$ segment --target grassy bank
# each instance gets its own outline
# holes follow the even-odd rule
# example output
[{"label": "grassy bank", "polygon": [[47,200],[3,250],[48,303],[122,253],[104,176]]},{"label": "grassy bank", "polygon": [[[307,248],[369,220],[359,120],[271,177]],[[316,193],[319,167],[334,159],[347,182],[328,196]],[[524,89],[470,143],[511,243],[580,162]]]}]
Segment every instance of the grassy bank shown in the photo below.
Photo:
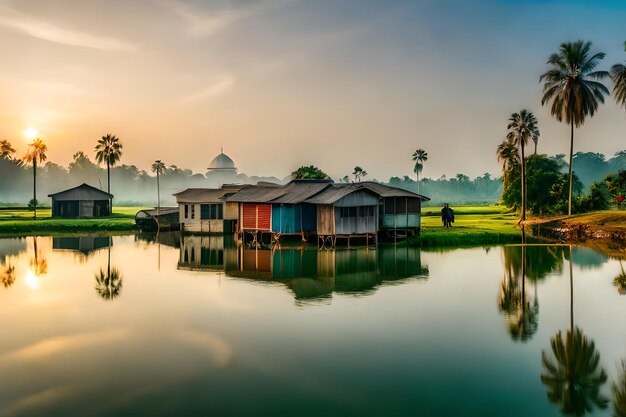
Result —
[{"label": "grassy bank", "polygon": [[0,210],[0,235],[48,235],[74,233],[84,233],[127,232],[136,230],[134,219],[135,214],[144,207],[114,207],[112,216],[104,218],[92,219],[51,219],[51,209],[37,210],[37,220],[33,220],[33,212],[25,208],[7,209]]},{"label": "grassy bank", "polygon": [[516,226],[519,217],[502,206],[461,206],[453,207],[455,212],[455,222],[452,228],[447,229],[442,226],[441,217],[441,208],[424,208],[422,222],[422,235],[411,239],[406,244],[422,247],[471,246],[489,245],[515,243],[521,243],[521,231]]}]

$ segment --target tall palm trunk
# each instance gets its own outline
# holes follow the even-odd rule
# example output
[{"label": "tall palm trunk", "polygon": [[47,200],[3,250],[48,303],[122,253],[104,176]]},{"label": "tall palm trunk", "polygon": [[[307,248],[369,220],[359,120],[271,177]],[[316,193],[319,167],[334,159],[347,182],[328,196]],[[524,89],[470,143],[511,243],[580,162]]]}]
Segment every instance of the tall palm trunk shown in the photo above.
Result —
[{"label": "tall palm trunk", "polygon": [[[157,217],[156,221],[157,225],[157,237],[160,230],[160,179],[159,170],[158,168],[156,173],[157,177]],[[160,258],[160,243],[159,245],[159,260]],[[160,262],[159,265],[160,267]]]},{"label": "tall palm trunk", "polygon": [[524,142],[520,140],[521,148],[521,160],[522,164],[521,169],[522,170],[521,177],[522,185],[521,183],[522,203],[522,221],[526,221],[526,164],[525,157]]},{"label": "tall palm trunk", "polygon": [[[110,163],[108,159],[107,162],[107,191],[110,195]],[[113,215],[112,214],[112,200],[113,199],[109,198],[109,216]]]},{"label": "tall palm trunk", "polygon": [[37,215],[37,210],[36,189],[36,173],[37,163],[36,159],[37,158],[33,159],[33,194],[34,214],[34,218],[36,221]]},{"label": "tall palm trunk", "polygon": [[535,140],[534,145],[534,153],[536,156],[537,152],[537,143]]},{"label": "tall palm trunk", "polygon": [[416,172],[416,178],[417,190],[418,195],[419,193],[419,172]]},{"label": "tall palm trunk", "polygon": [[572,251],[572,247],[570,244],[569,249],[569,253],[570,257],[569,262],[570,284],[570,327],[571,333],[573,336],[574,326],[574,318],[573,307],[574,303],[573,298],[573,268],[572,263],[573,265]]},{"label": "tall palm trunk", "polygon": [[572,205],[573,183],[573,156],[574,134],[574,123],[572,117],[571,126],[571,135],[570,146],[569,169],[569,190],[568,211],[568,215],[572,215]]}]

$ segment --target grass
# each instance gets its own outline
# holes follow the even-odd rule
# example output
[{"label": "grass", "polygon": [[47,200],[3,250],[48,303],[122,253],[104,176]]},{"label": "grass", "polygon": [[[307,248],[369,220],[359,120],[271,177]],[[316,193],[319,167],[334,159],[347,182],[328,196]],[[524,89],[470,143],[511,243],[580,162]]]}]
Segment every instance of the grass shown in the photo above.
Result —
[{"label": "grass", "polygon": [[30,235],[45,234],[70,233],[76,232],[87,233],[119,232],[136,230],[134,219],[135,214],[145,207],[114,207],[111,217],[92,219],[51,219],[51,209],[42,209],[37,211],[37,220],[33,220],[33,212],[25,208],[6,209],[0,210],[0,234],[7,235],[21,235],[26,234]]},{"label": "grass", "polygon": [[455,222],[452,228],[447,229],[442,226],[441,217],[441,208],[425,208],[423,212],[421,231],[421,236],[410,239],[407,243],[412,246],[429,247],[460,246],[473,246],[517,243],[521,242],[521,231],[516,226],[519,217],[502,206],[462,206],[453,208],[455,212]]}]

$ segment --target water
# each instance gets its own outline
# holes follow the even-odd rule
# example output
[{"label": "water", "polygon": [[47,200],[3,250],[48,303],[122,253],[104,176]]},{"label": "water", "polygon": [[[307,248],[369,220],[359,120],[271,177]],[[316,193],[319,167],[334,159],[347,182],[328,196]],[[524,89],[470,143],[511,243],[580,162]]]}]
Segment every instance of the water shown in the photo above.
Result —
[{"label": "water", "polygon": [[[515,246],[427,252],[412,248],[389,247],[330,251],[304,250],[260,251],[239,249],[221,238],[164,236],[159,245],[149,236],[0,239],[0,416],[92,416],[193,415],[350,416],[560,416],[562,411],[574,415],[610,416],[619,397],[612,392],[613,383],[624,396],[622,361],[626,356],[626,299],[612,281],[622,273],[620,262],[586,248],[564,247]],[[570,258],[572,262],[573,295],[570,291]],[[551,340],[561,360],[555,359]]]}]

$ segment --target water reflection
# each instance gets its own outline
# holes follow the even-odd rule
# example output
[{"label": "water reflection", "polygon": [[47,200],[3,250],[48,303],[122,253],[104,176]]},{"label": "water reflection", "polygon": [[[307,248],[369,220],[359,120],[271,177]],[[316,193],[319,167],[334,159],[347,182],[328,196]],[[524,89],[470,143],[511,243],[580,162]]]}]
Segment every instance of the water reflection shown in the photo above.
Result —
[{"label": "water reflection", "polygon": [[622,359],[618,373],[617,379],[613,382],[612,387],[612,391],[613,417],[626,417],[626,360]]},{"label": "water reflection", "polygon": [[256,280],[262,282],[281,282],[290,289],[298,300],[321,299],[329,297],[333,292],[363,295],[371,292],[379,285],[411,278],[427,278],[429,269],[422,265],[419,249],[391,245],[387,246],[380,246],[376,249],[366,247],[332,251],[303,247],[276,250],[262,249],[253,249],[237,246],[232,236],[192,236],[181,237],[178,268],[190,270],[224,271],[227,276]]},{"label": "water reflection", "polygon": [[621,273],[618,274],[613,280],[613,285],[618,288],[617,289],[620,295],[622,295],[626,294],[626,273],[624,269],[624,267],[621,260],[618,262],[620,263]]},{"label": "water reflection", "polygon": [[15,266],[10,263],[5,264],[1,265],[2,269],[0,273],[0,281],[5,289],[11,287],[15,281]]},{"label": "water reflection", "polygon": [[541,375],[541,379],[547,390],[548,399],[554,404],[559,406],[561,413],[568,415],[582,416],[589,412],[593,412],[594,408],[605,409],[609,401],[600,392],[601,387],[607,380],[607,374],[600,365],[600,353],[596,350],[594,341],[584,335],[583,331],[574,325],[573,251],[570,245],[568,255],[569,266],[570,300],[570,327],[564,337],[560,330],[551,338],[551,348],[554,361],[542,350],[542,363],[544,370]]},{"label": "water reflection", "polygon": [[111,300],[116,298],[120,295],[122,287],[122,276],[117,267],[111,267],[111,250],[109,246],[107,257],[107,267],[106,272],[104,269],[100,268],[99,272],[95,274],[96,283],[95,288],[98,294],[105,300]]},{"label": "water reflection", "polygon": [[47,259],[42,249],[38,244],[39,238],[37,237],[33,237],[33,250],[32,255],[29,262],[31,272],[34,277],[38,278],[42,275],[46,274],[48,268]]}]

